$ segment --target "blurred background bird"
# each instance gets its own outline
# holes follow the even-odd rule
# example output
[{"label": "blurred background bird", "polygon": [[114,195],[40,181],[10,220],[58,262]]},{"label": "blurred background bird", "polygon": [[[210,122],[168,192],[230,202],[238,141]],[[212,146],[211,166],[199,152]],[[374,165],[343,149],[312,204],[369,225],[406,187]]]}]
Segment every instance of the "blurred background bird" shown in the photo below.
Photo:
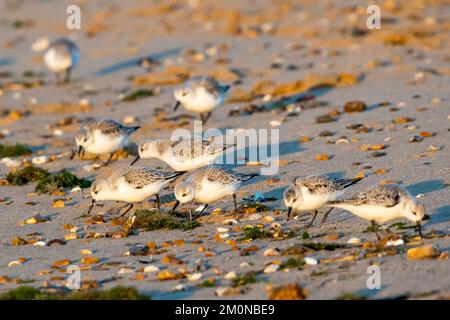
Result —
[{"label": "blurred background bird", "polygon": [[79,49],[76,44],[72,41],[66,38],[61,38],[53,42],[52,42],[44,54],[44,61],[47,67],[54,73],[55,77],[55,82],[58,84],[62,83],[66,83],[70,81],[71,73],[73,69],[78,64],[79,60],[80,53]]}]

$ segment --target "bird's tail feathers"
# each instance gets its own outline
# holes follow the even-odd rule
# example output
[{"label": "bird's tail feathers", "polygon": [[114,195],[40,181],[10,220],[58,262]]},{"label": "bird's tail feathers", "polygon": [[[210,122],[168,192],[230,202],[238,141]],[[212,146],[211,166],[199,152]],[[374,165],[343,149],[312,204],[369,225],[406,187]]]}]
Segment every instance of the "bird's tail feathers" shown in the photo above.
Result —
[{"label": "bird's tail feathers", "polygon": [[260,175],[255,173],[253,174],[242,174],[240,175],[242,183],[243,182],[247,181],[255,177],[259,176]]},{"label": "bird's tail feathers", "polygon": [[175,179],[180,176],[186,173],[188,171],[176,171],[176,172],[169,174],[165,176],[165,180],[171,180]]}]

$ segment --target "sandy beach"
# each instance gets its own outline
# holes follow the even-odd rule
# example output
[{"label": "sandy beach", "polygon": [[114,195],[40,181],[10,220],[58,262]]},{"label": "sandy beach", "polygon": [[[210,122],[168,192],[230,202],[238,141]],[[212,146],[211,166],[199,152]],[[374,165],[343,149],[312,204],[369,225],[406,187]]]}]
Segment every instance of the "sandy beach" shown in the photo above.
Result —
[{"label": "sandy beach", "polygon": [[[450,6],[443,1],[375,1],[381,9],[381,29],[369,30],[366,25],[368,2],[364,1],[182,1],[27,1],[3,8],[0,13],[0,145],[10,146],[19,143],[31,148],[32,153],[0,162],[0,293],[24,285],[45,289],[64,287],[69,264],[81,267],[82,290],[130,286],[155,299],[268,299],[275,289],[291,284],[305,289],[307,299],[367,298],[372,299],[404,298],[419,299],[450,299],[450,191],[450,111],[449,107],[450,67]],[[110,201],[95,209],[92,217],[78,218],[89,210],[89,189],[67,188],[48,193],[36,193],[36,182],[17,186],[8,182],[7,174],[31,165],[56,173],[63,169],[90,181],[107,177],[116,169],[129,165],[136,155],[136,144],[146,139],[169,138],[176,128],[192,129],[197,116],[182,109],[173,113],[173,90],[195,75],[208,75],[231,87],[225,104],[214,111],[203,129],[260,129],[279,130],[277,173],[248,181],[238,193],[238,201],[259,193],[267,199],[261,212],[249,207],[234,216],[232,198],[226,198],[208,207],[208,214],[199,218],[200,226],[190,230],[136,230],[127,228],[127,217],[117,219],[122,204]],[[326,174],[337,178],[365,178],[345,192],[346,197],[379,184],[398,183],[424,204],[431,219],[423,222],[424,238],[420,239],[409,220],[389,221],[380,241],[366,229],[371,223],[339,209],[333,211],[325,224],[320,224],[321,214],[313,226],[306,229],[312,215],[300,212],[296,219],[286,222],[286,208],[282,200],[284,188],[298,175]],[[81,120],[91,116],[142,127],[130,137],[130,147],[116,154],[111,165],[92,171],[88,167],[93,157],[69,159]],[[81,50],[80,61],[68,84],[55,85],[53,76],[43,63],[41,47],[60,36],[72,39]],[[75,2],[81,9],[81,30],[68,30],[66,7]],[[377,265],[381,273],[381,289],[367,288],[367,267]],[[246,240],[248,225],[281,234]],[[169,211],[174,199],[172,184],[161,193],[164,211]],[[226,165],[239,173],[259,172],[262,166],[253,164]],[[164,171],[172,170],[159,160],[141,160],[139,164]],[[409,256],[412,248],[427,248],[433,252],[421,260]],[[148,210],[156,206],[152,198],[135,208]],[[200,204],[183,205],[185,216]],[[234,279],[251,274],[251,280],[240,283]],[[357,110],[349,110],[348,102],[359,101]],[[37,214],[45,221],[26,221]],[[225,225],[226,219],[235,219],[237,224]],[[137,248],[146,248],[139,254],[134,254]]]}]

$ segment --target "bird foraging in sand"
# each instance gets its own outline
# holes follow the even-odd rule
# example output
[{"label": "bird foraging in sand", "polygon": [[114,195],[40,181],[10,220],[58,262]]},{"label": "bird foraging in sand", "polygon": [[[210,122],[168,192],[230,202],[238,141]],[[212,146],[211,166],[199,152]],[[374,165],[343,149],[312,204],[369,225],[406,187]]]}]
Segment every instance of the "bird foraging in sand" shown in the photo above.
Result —
[{"label": "bird foraging in sand", "polygon": [[344,209],[366,220],[371,221],[373,230],[379,240],[376,223],[381,224],[399,218],[405,218],[416,223],[419,234],[422,238],[422,231],[420,222],[429,218],[425,213],[425,207],[414,198],[413,198],[409,192],[403,188],[397,185],[382,185],[365,192],[361,192],[352,197],[347,199],[330,201],[327,205],[332,207]]},{"label": "bird foraging in sand", "polygon": [[254,177],[258,176],[258,174],[243,174],[215,166],[207,166],[195,170],[187,174],[186,178],[184,180],[177,183],[174,190],[176,201],[172,209],[173,213],[179,204],[187,203],[194,200],[205,204],[199,215],[202,214],[209,204],[213,203],[230,194],[233,198],[235,214],[237,211],[237,201],[236,193],[242,185],[242,183]]},{"label": "bird foraging in sand", "polygon": [[174,95],[176,102],[174,109],[175,112],[180,105],[187,110],[199,114],[202,123],[206,123],[211,115],[212,111],[224,103],[225,96],[231,86],[227,85],[220,85],[215,79],[208,77],[195,77],[187,82],[183,87],[175,90]]},{"label": "bird foraging in sand", "polygon": [[[96,155],[95,162],[101,154],[111,154],[105,165],[109,164],[114,152],[122,148],[127,145],[129,136],[141,127],[138,126],[127,127],[113,120],[105,119],[97,120],[93,118],[89,118],[84,122],[75,138],[77,146],[77,155],[79,156],[83,155],[85,151],[90,153]],[[75,154],[73,152],[71,159]]]},{"label": "bird foraging in sand", "polygon": [[[284,202],[288,209],[287,214],[287,220],[289,220],[292,211],[312,211],[313,217],[308,226],[311,227],[318,213],[318,209],[324,206],[328,202],[336,199],[343,194],[344,190],[345,189],[361,180],[361,178],[349,179],[337,179],[318,175],[316,176],[295,177],[291,185],[286,189],[283,195]],[[322,224],[326,221],[327,217],[333,208],[332,208],[326,212],[322,220]]]},{"label": "bird foraging in sand", "polygon": [[97,201],[111,200],[112,201],[120,201],[129,203],[128,208],[120,216],[127,214],[137,202],[142,202],[152,196],[156,196],[158,210],[160,207],[160,201],[158,193],[171,181],[186,172],[181,172],[167,173],[143,167],[127,167],[115,171],[108,179],[96,180],[92,185],[90,191],[92,197],[92,201],[86,214],[90,213]]},{"label": "bird foraging in sand", "polygon": [[56,83],[65,83],[70,81],[71,73],[79,61],[80,52],[78,47],[74,42],[70,40],[65,38],[61,38],[51,43],[45,53],[43,58],[46,65],[54,74]]},{"label": "bird foraging in sand", "polygon": [[189,139],[182,139],[178,141],[173,141],[169,139],[146,141],[142,142],[138,148],[138,155],[131,164],[132,165],[140,159],[145,159],[156,158],[162,160],[174,170],[179,171],[189,171],[208,165],[213,164],[216,159],[225,151],[235,146],[236,145],[231,145],[217,144],[213,142],[204,140],[198,137],[193,137]]}]

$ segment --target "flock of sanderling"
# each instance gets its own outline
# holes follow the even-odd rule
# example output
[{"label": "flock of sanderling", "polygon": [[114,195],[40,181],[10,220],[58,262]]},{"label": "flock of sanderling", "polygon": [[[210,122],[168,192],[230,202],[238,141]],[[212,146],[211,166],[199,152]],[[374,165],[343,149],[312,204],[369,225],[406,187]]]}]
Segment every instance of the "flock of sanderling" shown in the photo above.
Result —
[{"label": "flock of sanderling", "polygon": [[[200,214],[211,204],[227,196],[233,197],[235,211],[237,211],[236,193],[244,182],[258,175],[256,174],[242,174],[213,165],[216,158],[234,145],[218,145],[200,138],[192,138],[176,141],[166,140],[143,141],[138,148],[139,155],[132,162],[130,166],[116,171],[107,179],[94,181],[91,188],[92,201],[88,213],[92,210],[96,202],[104,200],[122,201],[129,204],[123,215],[130,211],[134,204],[155,196],[159,207],[159,192],[170,182],[187,172],[185,178],[175,184],[174,191],[176,199],[172,212],[181,204],[192,201],[196,201],[204,204]],[[340,199],[345,190],[361,179],[339,179],[319,175],[315,176],[296,177],[284,192],[283,197],[287,210],[288,221],[293,211],[310,211],[314,214],[309,226],[313,224],[319,208],[328,208],[322,220],[324,223],[332,208],[341,208],[371,222],[378,239],[377,225],[398,218],[404,218],[417,223],[418,233],[422,236],[420,222],[428,217],[423,206],[403,188],[397,185],[377,186],[366,192],[361,192],[350,198]],[[113,120],[88,118],[83,124],[75,139],[78,149],[76,154],[81,155],[86,151],[94,155],[111,154],[106,164],[110,161],[113,153],[126,145],[131,134],[140,127],[126,127]],[[212,111],[224,103],[225,94],[230,89],[211,78],[199,77],[189,81],[181,88],[175,90],[174,95],[176,100],[175,111],[180,105],[187,110],[199,114],[203,123],[209,119]],[[74,43],[66,39],[60,39],[51,44],[44,56],[45,63],[55,75],[57,82],[69,81],[71,71],[79,61],[79,50]],[[140,159],[156,158],[162,160],[176,172],[172,173],[161,172],[148,168],[131,166]]]}]

